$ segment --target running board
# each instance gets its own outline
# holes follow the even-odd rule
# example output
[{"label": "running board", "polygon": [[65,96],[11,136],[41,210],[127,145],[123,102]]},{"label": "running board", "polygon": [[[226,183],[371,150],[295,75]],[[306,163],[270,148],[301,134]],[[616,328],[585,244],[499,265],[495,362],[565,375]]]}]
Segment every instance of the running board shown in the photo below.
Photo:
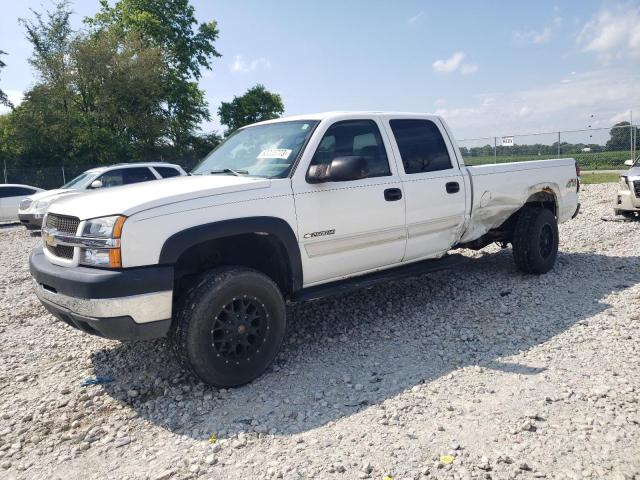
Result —
[{"label": "running board", "polygon": [[438,259],[430,259],[378,271],[363,275],[303,289],[297,292],[292,296],[291,301],[296,302],[315,300],[352,291],[355,290],[374,286],[379,283],[397,280],[409,277],[413,277],[442,270],[451,268],[459,265],[469,259],[459,254],[451,254]]}]

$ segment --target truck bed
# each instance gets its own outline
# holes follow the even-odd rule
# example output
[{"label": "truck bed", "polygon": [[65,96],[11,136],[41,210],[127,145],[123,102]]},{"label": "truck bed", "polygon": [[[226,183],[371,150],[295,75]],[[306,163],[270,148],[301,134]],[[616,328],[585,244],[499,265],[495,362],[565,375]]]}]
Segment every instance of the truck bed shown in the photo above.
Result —
[{"label": "truck bed", "polygon": [[559,224],[571,218],[576,210],[578,203],[575,160],[571,158],[483,165],[465,167],[470,180],[471,202],[470,217],[460,243],[472,241],[504,223],[512,214],[522,207],[534,193],[543,190],[555,196],[558,207],[557,215]]}]

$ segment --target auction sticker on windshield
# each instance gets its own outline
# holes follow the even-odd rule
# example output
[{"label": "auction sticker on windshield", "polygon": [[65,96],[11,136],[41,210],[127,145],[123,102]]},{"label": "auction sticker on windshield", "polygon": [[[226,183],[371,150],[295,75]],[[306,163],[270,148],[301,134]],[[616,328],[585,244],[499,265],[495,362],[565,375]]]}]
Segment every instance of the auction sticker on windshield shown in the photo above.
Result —
[{"label": "auction sticker on windshield", "polygon": [[261,151],[257,158],[258,159],[287,159],[293,150],[290,149],[266,149]]}]

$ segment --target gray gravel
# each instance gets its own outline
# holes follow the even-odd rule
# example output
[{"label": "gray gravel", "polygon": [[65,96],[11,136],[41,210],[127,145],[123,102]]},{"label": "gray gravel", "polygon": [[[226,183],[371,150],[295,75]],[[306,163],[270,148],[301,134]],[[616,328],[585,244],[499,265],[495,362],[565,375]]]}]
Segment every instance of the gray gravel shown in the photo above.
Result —
[{"label": "gray gravel", "polygon": [[[290,308],[289,338],[271,370],[248,386],[229,391],[208,387],[181,373],[161,341],[142,343],[118,343],[84,335],[54,320],[39,304],[31,290],[27,261],[29,250],[41,240],[18,227],[0,227],[0,478],[126,479],[217,478],[402,478],[640,478],[640,247],[640,222],[602,222],[600,217],[610,213],[616,185],[588,185],[580,197],[584,207],[579,217],[561,227],[561,251],[554,271],[540,278],[516,273],[509,249],[489,247],[460,269],[394,283],[332,299]],[[81,380],[105,374],[116,379],[112,383],[82,388]]]}]

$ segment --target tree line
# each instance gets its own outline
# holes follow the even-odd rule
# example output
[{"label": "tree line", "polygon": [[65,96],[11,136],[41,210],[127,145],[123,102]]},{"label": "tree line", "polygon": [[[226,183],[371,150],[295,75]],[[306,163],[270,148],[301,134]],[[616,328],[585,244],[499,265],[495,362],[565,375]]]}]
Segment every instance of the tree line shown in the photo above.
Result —
[{"label": "tree line", "polygon": [[616,124],[609,130],[610,137],[604,145],[591,143],[580,143],[556,142],[549,144],[515,144],[511,146],[493,145],[487,145],[475,147],[460,147],[461,153],[464,157],[477,157],[494,156],[494,147],[497,155],[517,155],[540,156],[558,156],[559,146],[561,154],[575,154],[587,152],[594,153],[613,151],[629,151],[631,147],[631,135],[633,132],[636,148],[640,147],[640,138],[638,138],[639,128],[634,126],[631,133],[631,123],[624,121]]},{"label": "tree line", "polygon": [[[93,166],[118,162],[164,160],[191,166],[223,140],[217,131],[201,132],[199,126],[210,118],[209,107],[198,82],[204,70],[211,69],[220,55],[215,46],[220,32],[215,20],[199,24],[189,0],[119,0],[112,5],[106,0],[100,0],[100,9],[94,16],[85,18],[81,30],[73,30],[70,20],[72,11],[69,1],[61,0],[45,13],[33,11],[30,19],[19,19],[33,50],[29,62],[36,74],[34,85],[24,95],[23,101],[17,106],[12,105],[5,93],[0,90],[0,102],[11,109],[9,113],[0,116],[0,157],[13,167],[46,166]],[[220,105],[218,113],[226,135],[247,124],[280,116],[285,110],[280,96],[267,90],[263,85],[256,85],[244,94]],[[0,59],[0,70],[6,62]]]}]

